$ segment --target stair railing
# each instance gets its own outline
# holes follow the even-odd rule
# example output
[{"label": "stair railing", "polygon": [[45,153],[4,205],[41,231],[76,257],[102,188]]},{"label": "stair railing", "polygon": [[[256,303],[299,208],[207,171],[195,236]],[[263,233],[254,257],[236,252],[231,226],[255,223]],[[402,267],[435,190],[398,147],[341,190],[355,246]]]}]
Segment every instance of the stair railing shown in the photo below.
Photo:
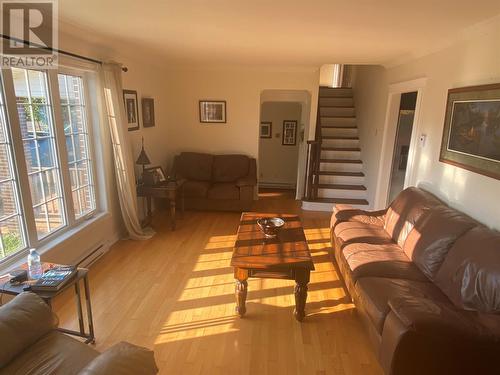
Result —
[{"label": "stair railing", "polygon": [[320,97],[320,89],[319,87],[318,98],[318,102],[316,124],[315,135],[315,139],[307,141],[308,147],[308,155],[306,168],[307,174],[305,190],[305,198],[308,200],[313,200],[317,198],[318,187],[319,181],[319,177],[321,153],[322,137],[320,115],[320,107],[319,103]]}]

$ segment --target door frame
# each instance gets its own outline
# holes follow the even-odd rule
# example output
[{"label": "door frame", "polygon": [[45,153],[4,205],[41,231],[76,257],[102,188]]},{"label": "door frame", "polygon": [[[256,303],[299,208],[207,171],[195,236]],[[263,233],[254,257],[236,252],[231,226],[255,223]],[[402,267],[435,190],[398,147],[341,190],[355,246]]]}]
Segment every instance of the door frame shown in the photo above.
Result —
[{"label": "door frame", "polygon": [[[311,119],[316,116],[316,113],[312,113],[312,102],[314,94],[307,90],[292,90],[266,89],[261,91],[260,97],[259,116],[259,123],[261,116],[262,104],[265,102],[292,102],[301,104],[301,118],[297,131],[297,140],[300,144],[297,165],[297,179],[295,192],[296,198],[294,199],[300,200],[304,194],[304,182],[306,178],[307,148],[307,142],[312,122]],[[301,127],[303,125],[304,139],[302,139],[301,131]],[[260,159],[257,164],[257,168],[259,171]],[[259,146],[260,149],[260,142],[258,142]]]},{"label": "door frame", "polygon": [[392,164],[395,142],[394,143],[398,125],[400,101],[402,93],[413,92],[417,92],[417,97],[410,144],[404,185],[404,189],[414,183],[415,171],[415,162],[418,149],[418,140],[420,136],[421,109],[423,98],[424,90],[427,83],[427,77],[423,77],[417,79],[390,84],[389,89],[387,107],[383,133],[382,149],[379,161],[378,177],[374,205],[374,209],[381,209],[387,207],[388,203],[388,197]]}]

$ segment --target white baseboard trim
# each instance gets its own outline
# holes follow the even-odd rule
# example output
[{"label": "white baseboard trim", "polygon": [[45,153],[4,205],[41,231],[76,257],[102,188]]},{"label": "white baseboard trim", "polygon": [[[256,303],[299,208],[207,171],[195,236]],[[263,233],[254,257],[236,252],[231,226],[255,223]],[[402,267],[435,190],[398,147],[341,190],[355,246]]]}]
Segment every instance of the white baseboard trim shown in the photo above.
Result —
[{"label": "white baseboard trim", "polygon": [[311,211],[315,211],[332,212],[333,210],[334,204],[330,203],[314,202],[306,201],[302,201],[302,206],[300,207],[304,210]]}]

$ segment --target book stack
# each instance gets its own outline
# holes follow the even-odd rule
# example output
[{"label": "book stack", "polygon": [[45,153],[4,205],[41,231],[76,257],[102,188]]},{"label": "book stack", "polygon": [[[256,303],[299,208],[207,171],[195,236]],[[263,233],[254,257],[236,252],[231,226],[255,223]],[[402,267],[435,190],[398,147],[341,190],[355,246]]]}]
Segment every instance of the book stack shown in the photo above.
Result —
[{"label": "book stack", "polygon": [[77,268],[73,266],[57,266],[46,271],[40,279],[34,284],[30,287],[34,291],[57,291],[62,288],[65,284],[75,276],[77,272]]}]

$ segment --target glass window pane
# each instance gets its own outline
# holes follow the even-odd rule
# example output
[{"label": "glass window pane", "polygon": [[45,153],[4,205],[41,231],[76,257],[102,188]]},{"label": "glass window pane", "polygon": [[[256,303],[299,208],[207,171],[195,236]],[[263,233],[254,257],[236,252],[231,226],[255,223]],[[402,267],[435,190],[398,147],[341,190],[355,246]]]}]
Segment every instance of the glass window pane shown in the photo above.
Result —
[{"label": "glass window pane", "polygon": [[24,150],[26,165],[29,173],[35,172],[40,170],[40,166],[38,152],[38,145],[37,141],[33,140],[26,140],[23,142],[24,146]]},{"label": "glass window pane", "polygon": [[41,71],[31,70],[27,70],[30,93],[31,98],[32,102],[43,103],[48,103],[48,93],[47,86],[46,73]]},{"label": "glass window pane", "polygon": [[28,171],[32,199],[35,215],[35,222],[39,239],[49,234],[54,230],[65,224],[62,206],[62,193],[59,166],[59,160],[57,159],[54,126],[47,81],[47,73],[43,71],[28,70],[13,68],[14,84],[18,105],[18,112],[21,124],[22,133],[25,157]]},{"label": "glass window pane", "polygon": [[9,159],[9,152],[8,145],[4,143],[0,142],[0,181],[6,180],[11,178],[11,171],[9,167],[10,162]]},{"label": "glass window pane", "polygon": [[10,216],[17,214],[17,204],[14,191],[14,187],[11,181],[0,183],[0,220],[3,220]]},{"label": "glass window pane", "polygon": [[68,155],[68,162],[70,163],[75,161],[75,151],[73,145],[73,139],[71,135],[67,136],[66,137],[66,148]]},{"label": "glass window pane", "polygon": [[85,186],[89,184],[90,184],[89,176],[88,171],[88,162],[86,161],[82,161],[77,163],[77,172],[79,184],[79,186]]},{"label": "glass window pane", "polygon": [[36,174],[29,175],[29,179],[30,187],[32,202],[33,205],[38,205],[44,202],[43,182],[42,181],[41,174],[39,173],[34,173]]},{"label": "glass window pane", "polygon": [[86,128],[84,124],[83,107],[79,106],[71,106],[70,109],[73,132],[78,133],[76,132],[82,133],[86,132]]},{"label": "glass window pane", "polygon": [[77,76],[59,74],[58,79],[65,133],[69,165],[73,203],[76,218],[80,217],[94,210],[96,205],[92,174],[92,167],[88,136],[88,125],[85,113],[85,101],[82,78]]},{"label": "glass window pane", "polygon": [[0,221],[0,260],[26,247],[23,223],[19,202],[19,191],[18,184],[14,170],[14,166],[12,146],[8,129],[9,126],[6,115],[5,102],[3,96],[3,84],[0,78],[0,182]]},{"label": "glass window pane", "polygon": [[15,253],[21,250],[26,247],[25,245],[22,227],[20,220],[20,216],[16,216],[4,221],[0,221],[0,235],[1,240],[0,245],[0,259],[6,257]]},{"label": "glass window pane", "polygon": [[34,207],[35,224],[36,226],[37,234],[39,238],[43,238],[44,237],[50,233],[50,229],[48,224],[48,220],[46,207],[45,203],[40,206]]},{"label": "glass window pane", "polygon": [[62,210],[61,208],[62,206],[61,204],[62,200],[58,199],[53,200],[47,203],[48,217],[49,224],[51,232],[58,229],[64,225]]}]

